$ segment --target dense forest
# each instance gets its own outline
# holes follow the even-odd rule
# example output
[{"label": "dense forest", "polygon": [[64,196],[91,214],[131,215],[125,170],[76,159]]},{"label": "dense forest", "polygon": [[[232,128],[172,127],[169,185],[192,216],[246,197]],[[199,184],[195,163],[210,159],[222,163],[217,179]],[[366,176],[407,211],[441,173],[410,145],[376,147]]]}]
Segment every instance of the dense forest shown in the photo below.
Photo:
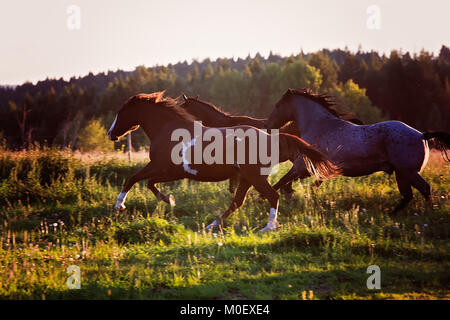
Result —
[{"label": "dense forest", "polygon": [[[351,111],[367,124],[387,119],[400,120],[420,130],[430,129],[450,131],[450,47],[443,46],[437,56],[425,51],[414,55],[393,50],[388,57],[373,51],[369,52],[325,49],[318,52],[285,57],[271,53],[267,58],[258,54],[254,57],[197,61],[150,67],[139,66],[133,71],[122,71],[94,74],[68,80],[58,79],[46,79],[35,84],[25,83],[20,86],[0,87],[0,137],[9,148],[25,148],[35,143],[89,150],[97,147],[112,148],[113,144],[106,140],[105,132],[123,102],[130,96],[138,93],[165,90],[167,95],[177,97],[184,93],[189,96],[197,96],[213,103],[230,113],[266,117],[272,109],[275,103],[288,88],[310,87],[317,92],[333,95],[342,109]],[[136,149],[149,144],[141,129],[133,135],[133,145]],[[123,142],[118,142],[115,147],[120,148]]]}]

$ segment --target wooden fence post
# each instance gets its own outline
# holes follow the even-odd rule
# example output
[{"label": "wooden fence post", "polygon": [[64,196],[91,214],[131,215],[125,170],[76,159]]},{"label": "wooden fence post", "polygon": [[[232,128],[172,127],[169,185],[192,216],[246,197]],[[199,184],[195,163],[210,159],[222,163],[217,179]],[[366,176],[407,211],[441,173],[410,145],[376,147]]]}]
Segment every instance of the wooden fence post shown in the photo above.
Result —
[{"label": "wooden fence post", "polygon": [[132,155],[132,147],[131,132],[127,134],[128,142],[128,158],[130,163],[131,163]]}]

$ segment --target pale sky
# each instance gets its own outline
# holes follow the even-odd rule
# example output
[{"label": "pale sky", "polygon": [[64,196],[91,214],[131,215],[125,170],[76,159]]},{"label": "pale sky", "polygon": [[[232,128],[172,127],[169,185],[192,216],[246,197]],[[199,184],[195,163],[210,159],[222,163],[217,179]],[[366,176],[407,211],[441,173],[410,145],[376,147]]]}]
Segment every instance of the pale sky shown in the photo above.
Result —
[{"label": "pale sky", "polygon": [[[47,78],[66,78],[117,69],[132,70],[139,65],[151,66],[168,64],[186,60],[223,57],[245,57],[259,52],[266,56],[271,50],[284,56],[301,51],[310,52],[325,48],[334,49],[347,47],[355,52],[360,44],[363,50],[376,50],[388,53],[391,49],[418,52],[423,48],[437,54],[442,44],[450,46],[450,0],[409,1],[405,0],[232,0],[217,1],[213,0],[130,0],[126,1],[104,0],[0,0],[0,84],[20,84],[27,80],[34,82]],[[66,10],[71,4],[80,7],[80,29],[68,30],[67,21],[70,17]],[[367,10],[370,5],[377,5],[380,11],[380,29],[368,29],[367,22],[371,15]]]}]

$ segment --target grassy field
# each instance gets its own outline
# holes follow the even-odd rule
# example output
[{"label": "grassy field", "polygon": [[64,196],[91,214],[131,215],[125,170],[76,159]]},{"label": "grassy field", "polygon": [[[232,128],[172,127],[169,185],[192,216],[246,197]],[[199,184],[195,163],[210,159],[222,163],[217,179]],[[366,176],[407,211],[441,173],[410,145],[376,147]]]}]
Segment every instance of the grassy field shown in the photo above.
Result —
[{"label": "grassy field", "polygon": [[[2,150],[0,156],[0,298],[7,299],[450,299],[449,175],[450,167],[434,152],[423,175],[433,188],[433,204],[429,207],[415,190],[415,199],[405,211],[395,216],[387,214],[400,199],[393,176],[379,173],[359,178],[336,178],[326,182],[316,191],[310,189],[311,179],[295,184],[296,193],[291,201],[281,200],[279,221],[282,227],[276,232],[261,235],[257,231],[267,223],[269,207],[266,201],[258,201],[257,193],[252,189],[244,206],[230,217],[224,230],[208,234],[203,227],[225,210],[233,197],[227,192],[228,182],[214,183],[199,183],[187,180],[161,185],[163,192],[175,194],[177,206],[173,208],[156,200],[143,182],[132,189],[127,199],[127,210],[117,215],[112,209],[123,181],[145,164],[145,156],[130,164],[124,156],[77,155],[51,150],[33,150],[22,154]],[[370,290],[366,287],[367,267],[375,264],[381,268],[381,290]],[[78,265],[81,271],[81,290],[69,290],[66,285],[68,265]],[[278,176],[269,178],[274,182],[291,165],[283,165]]]}]

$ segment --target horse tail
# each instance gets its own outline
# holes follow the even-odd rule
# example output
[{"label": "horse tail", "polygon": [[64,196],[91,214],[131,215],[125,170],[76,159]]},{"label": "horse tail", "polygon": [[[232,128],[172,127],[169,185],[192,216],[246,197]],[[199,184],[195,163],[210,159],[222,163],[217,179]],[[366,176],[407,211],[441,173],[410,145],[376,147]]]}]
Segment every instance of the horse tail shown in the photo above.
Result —
[{"label": "horse tail", "polygon": [[450,150],[450,133],[437,131],[425,131],[427,132],[423,132],[423,139],[428,141],[429,140],[433,139],[433,141],[435,148],[441,151],[442,155],[442,156],[446,161],[450,162],[450,159],[448,154],[447,151]]},{"label": "horse tail", "polygon": [[326,156],[321,152],[316,149],[300,138],[296,136],[290,134],[284,133],[280,133],[280,136],[285,136],[293,142],[294,142],[295,146],[300,153],[303,159],[307,169],[310,174],[320,180],[324,180],[334,175],[340,174],[341,171],[339,167],[330,162]]}]

